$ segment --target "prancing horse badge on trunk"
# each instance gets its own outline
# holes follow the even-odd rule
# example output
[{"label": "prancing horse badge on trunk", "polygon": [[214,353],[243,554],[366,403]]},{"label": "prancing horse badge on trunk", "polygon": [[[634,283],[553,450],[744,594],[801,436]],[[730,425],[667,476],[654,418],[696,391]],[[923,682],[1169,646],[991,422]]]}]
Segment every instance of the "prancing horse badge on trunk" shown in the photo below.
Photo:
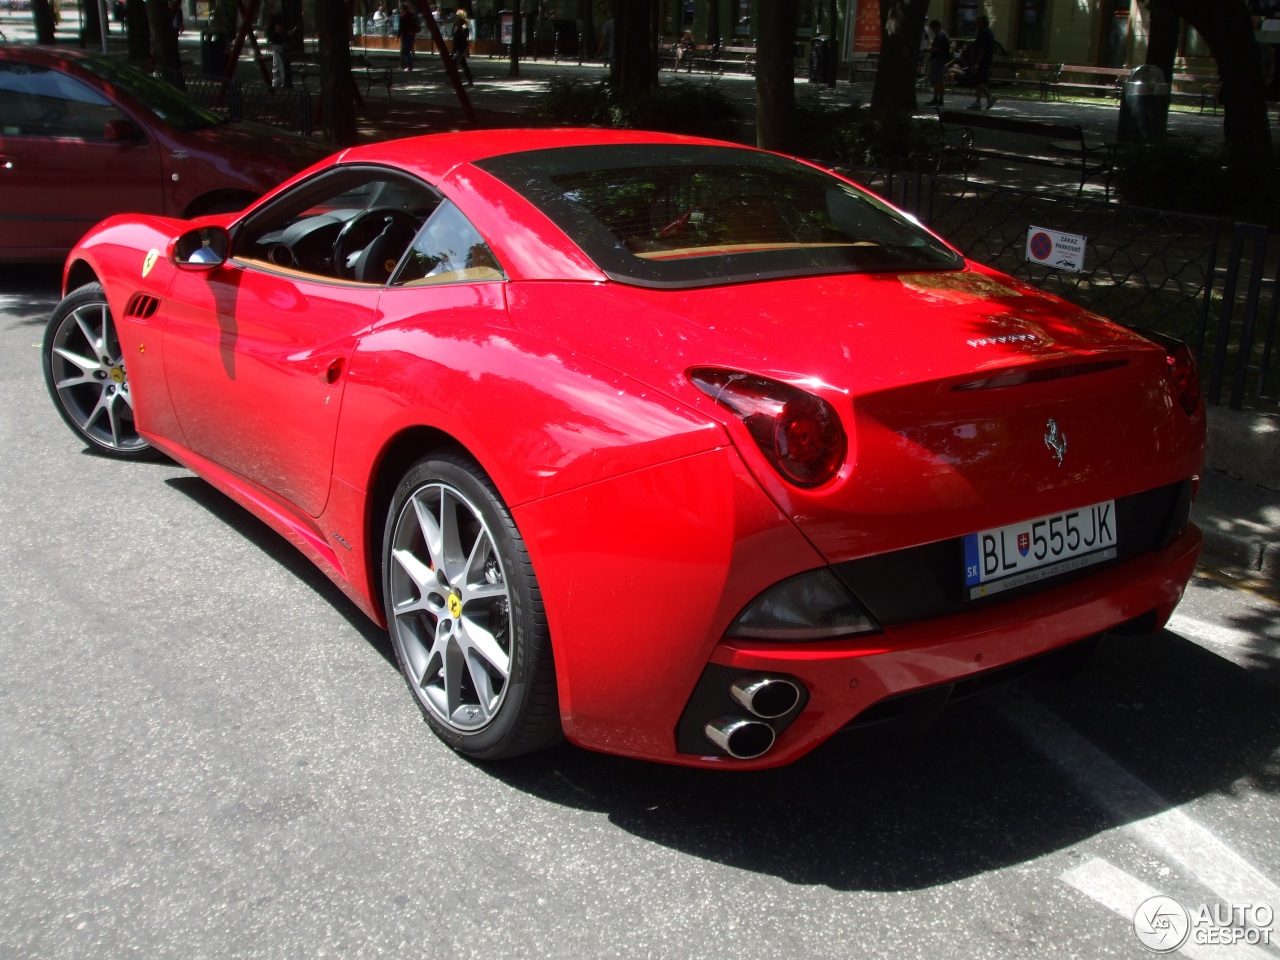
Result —
[{"label": "prancing horse badge on trunk", "polygon": [[1062,464],[1067,446],[1067,440],[1065,433],[1061,433],[1055,420],[1051,418],[1047,421],[1047,431],[1044,437],[1044,443],[1054,456],[1060,468]]}]

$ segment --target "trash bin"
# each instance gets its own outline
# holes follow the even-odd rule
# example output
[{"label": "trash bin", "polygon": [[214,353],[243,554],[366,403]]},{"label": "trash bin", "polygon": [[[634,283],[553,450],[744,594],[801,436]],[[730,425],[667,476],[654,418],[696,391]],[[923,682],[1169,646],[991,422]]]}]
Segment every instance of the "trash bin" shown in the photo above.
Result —
[{"label": "trash bin", "polygon": [[1144,64],[1134,68],[1123,84],[1117,135],[1117,141],[1121,143],[1144,143],[1164,136],[1167,128],[1167,117],[1170,101],[1170,85],[1166,83],[1162,71],[1156,65]]},{"label": "trash bin", "polygon": [[830,36],[818,36],[813,38],[810,45],[809,82],[835,85],[837,63],[836,65],[834,48]]},{"label": "trash bin", "polygon": [[210,77],[220,77],[224,74],[226,63],[226,34],[219,32],[202,32],[201,37],[200,51],[201,57],[201,71],[203,75]]}]

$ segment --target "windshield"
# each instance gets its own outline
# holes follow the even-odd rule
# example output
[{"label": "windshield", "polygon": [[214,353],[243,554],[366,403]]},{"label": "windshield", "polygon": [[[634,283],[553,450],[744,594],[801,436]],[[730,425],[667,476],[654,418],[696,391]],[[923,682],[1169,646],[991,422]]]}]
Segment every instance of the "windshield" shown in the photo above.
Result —
[{"label": "windshield", "polygon": [[770,154],[730,147],[644,144],[561,148],[504,155],[477,163],[527,197],[561,228],[613,279],[645,286],[676,287],[828,273],[918,271],[922,269],[958,269],[964,264],[960,257],[908,219],[857,188],[809,166]]},{"label": "windshield", "polygon": [[83,67],[122,91],[169,126],[180,131],[192,131],[216,126],[226,122],[221,116],[193,102],[180,91],[159,79],[123,62],[94,58],[79,61]]}]

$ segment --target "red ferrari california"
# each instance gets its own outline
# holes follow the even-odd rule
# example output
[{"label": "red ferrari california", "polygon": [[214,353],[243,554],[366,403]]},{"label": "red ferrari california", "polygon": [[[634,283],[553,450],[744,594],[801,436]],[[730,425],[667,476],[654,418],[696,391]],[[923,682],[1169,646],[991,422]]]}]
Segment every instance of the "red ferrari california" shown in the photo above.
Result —
[{"label": "red ferrari california", "polygon": [[710,141],[633,132],[527,130],[447,134],[350,149],[310,168],[241,213],[185,222],[156,216],[115,216],[92,230],[72,252],[42,350],[49,391],[64,420],[92,449],[121,458],[167,453],[258,515],[302,550],[372,618],[388,627],[404,678],[431,728],[455,750],[483,759],[513,756],[565,739],[591,749],[686,765],[751,768],[791,762],[839,730],[938,705],[1116,632],[1153,633],[1166,623],[1192,573],[1201,536],[1187,520],[1203,462],[1205,419],[1193,357],[1184,346],[1135,333],[976,264],[851,182],[795,159]]}]

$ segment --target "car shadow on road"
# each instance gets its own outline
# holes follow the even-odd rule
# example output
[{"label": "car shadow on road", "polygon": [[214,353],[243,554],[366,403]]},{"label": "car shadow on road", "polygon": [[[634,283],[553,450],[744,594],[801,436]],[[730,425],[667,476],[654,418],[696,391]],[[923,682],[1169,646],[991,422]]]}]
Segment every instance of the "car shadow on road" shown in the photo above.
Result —
[{"label": "car shadow on road", "polygon": [[[1280,792],[1280,664],[1265,639],[1246,669],[1171,632],[1152,638],[1108,638],[1079,677],[1063,683],[1027,682],[949,707],[933,725],[919,734],[884,729],[839,735],[790,766],[756,773],[700,770],[636,761],[566,746],[508,761],[475,765],[486,775],[549,803],[605,814],[611,823],[636,837],[717,863],[781,878],[787,882],[842,890],[903,891],[922,889],[1033,861],[1123,824],[1065,775],[1053,754],[1032,746],[1000,707],[1012,698],[1029,697],[1084,742],[1143,782],[1165,810],[1214,793]],[[394,656],[386,636],[292,544],[198,477],[175,477],[165,482],[213,514],[329,601],[394,669]],[[1264,638],[1272,620],[1260,613],[1233,622],[1236,628]],[[1157,811],[1136,804],[1144,816]]]},{"label": "car shadow on road", "polygon": [[395,659],[387,633],[375,624],[317,567],[287,540],[238,504],[203,480],[194,476],[172,477],[164,482],[196,503],[247,540],[330,603],[348,622],[391,666],[396,667]]},{"label": "car shadow on road", "polygon": [[1003,701],[1026,694],[1158,793],[1166,809],[1218,791],[1280,790],[1274,753],[1280,741],[1276,674],[1243,669],[1174,634],[1136,640],[1108,639],[1082,675],[1067,683],[1029,683],[949,707],[929,730],[913,736],[878,733],[840,735],[791,766],[753,774],[685,769],[638,762],[568,748],[481,768],[503,782],[554,803],[605,813],[613,824],[637,836],[718,863],[779,877],[791,883],[824,885],[839,890],[904,891],[948,883],[1051,854],[1120,824],[1063,774],[1053,757],[1031,746],[999,709]]},{"label": "car shadow on road", "polygon": [[0,265],[0,312],[17,319],[15,326],[45,326],[60,297],[61,268],[57,265]]}]

